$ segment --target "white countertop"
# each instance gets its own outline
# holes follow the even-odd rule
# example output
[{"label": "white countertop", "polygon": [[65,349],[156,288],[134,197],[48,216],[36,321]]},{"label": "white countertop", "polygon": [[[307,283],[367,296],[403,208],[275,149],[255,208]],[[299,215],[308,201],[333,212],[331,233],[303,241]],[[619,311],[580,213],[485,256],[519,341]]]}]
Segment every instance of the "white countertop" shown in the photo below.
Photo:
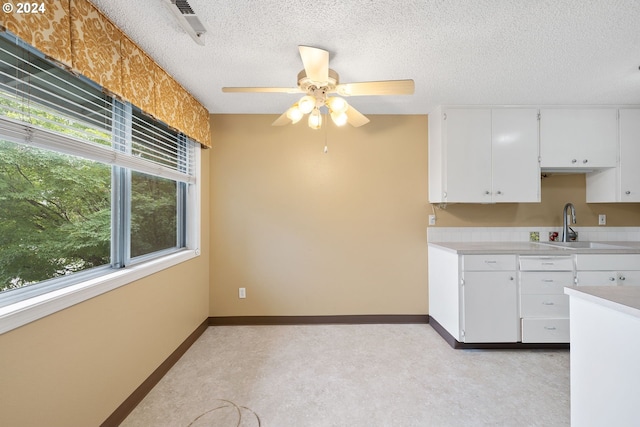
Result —
[{"label": "white countertop", "polygon": [[640,318],[640,287],[634,286],[572,286],[564,288],[564,292],[571,297],[581,298],[608,308]]},{"label": "white countertop", "polygon": [[600,243],[626,247],[624,249],[580,248],[568,248],[558,247],[542,244],[535,242],[429,242],[429,245],[462,255],[467,254],[511,254],[534,255],[565,255],[569,256],[573,254],[588,253],[617,254],[629,254],[640,253],[640,242],[620,241],[614,242],[597,242]]}]

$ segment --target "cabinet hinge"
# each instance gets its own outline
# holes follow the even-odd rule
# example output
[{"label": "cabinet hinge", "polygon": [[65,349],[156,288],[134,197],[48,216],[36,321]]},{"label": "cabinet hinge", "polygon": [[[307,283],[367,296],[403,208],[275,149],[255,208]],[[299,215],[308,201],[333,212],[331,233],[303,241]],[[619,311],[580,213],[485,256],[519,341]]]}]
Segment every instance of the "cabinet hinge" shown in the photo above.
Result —
[{"label": "cabinet hinge", "polygon": [[538,111],[537,116],[538,121],[540,121],[541,117],[541,113],[539,112]]},{"label": "cabinet hinge", "polygon": [[445,113],[443,113],[443,120],[447,120],[447,114]]}]

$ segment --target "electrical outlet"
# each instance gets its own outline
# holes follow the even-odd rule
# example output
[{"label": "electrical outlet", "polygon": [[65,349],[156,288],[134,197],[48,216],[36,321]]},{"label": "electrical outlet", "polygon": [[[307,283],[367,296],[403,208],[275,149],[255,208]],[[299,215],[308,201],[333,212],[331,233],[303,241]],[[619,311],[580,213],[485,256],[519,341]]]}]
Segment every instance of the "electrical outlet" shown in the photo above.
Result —
[{"label": "electrical outlet", "polygon": [[598,217],[598,224],[601,225],[606,225],[606,215],[604,214],[599,214]]},{"label": "electrical outlet", "polygon": [[434,215],[429,215],[428,219],[429,221],[429,225],[435,225],[436,223],[436,216]]},{"label": "electrical outlet", "polygon": [[242,299],[246,298],[246,288],[239,288],[239,298]]}]

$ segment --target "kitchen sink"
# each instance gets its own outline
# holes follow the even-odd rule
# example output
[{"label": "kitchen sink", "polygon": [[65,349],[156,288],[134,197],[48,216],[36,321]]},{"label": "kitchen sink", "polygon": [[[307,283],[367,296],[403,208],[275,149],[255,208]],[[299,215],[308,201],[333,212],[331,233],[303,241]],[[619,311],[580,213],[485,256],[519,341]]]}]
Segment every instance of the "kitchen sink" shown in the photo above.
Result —
[{"label": "kitchen sink", "polygon": [[628,247],[602,243],[598,242],[582,241],[572,241],[570,242],[537,242],[538,244],[543,245],[555,247],[565,249],[628,249]]}]

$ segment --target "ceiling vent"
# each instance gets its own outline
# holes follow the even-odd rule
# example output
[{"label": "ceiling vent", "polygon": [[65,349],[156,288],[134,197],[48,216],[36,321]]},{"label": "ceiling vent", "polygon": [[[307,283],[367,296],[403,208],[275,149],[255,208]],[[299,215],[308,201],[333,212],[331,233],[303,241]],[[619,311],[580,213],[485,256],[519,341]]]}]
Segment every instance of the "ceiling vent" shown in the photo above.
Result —
[{"label": "ceiling vent", "polygon": [[207,30],[198,18],[189,4],[186,0],[164,0],[167,7],[175,17],[180,25],[193,39],[197,43],[204,46],[204,36]]}]

